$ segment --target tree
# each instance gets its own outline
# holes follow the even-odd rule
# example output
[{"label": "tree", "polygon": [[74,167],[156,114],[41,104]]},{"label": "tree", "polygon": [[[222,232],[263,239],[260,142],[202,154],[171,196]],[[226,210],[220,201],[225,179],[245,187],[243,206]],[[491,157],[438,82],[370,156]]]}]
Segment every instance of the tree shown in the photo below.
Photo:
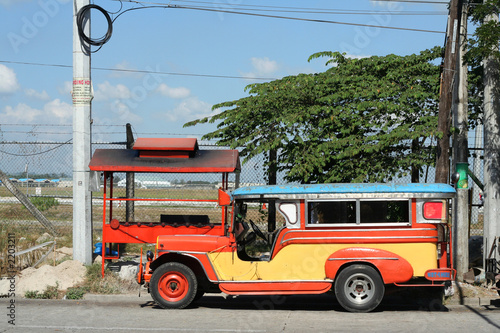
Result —
[{"label": "tree", "polygon": [[349,58],[338,52],[323,52],[312,55],[308,61],[321,57],[330,57],[326,65],[335,65],[322,73],[291,76],[270,82],[251,84],[245,88],[251,96],[214,105],[213,109],[224,109],[219,114],[187,123],[185,127],[203,123],[220,121],[216,130],[205,135],[203,139],[218,139],[218,144],[244,148],[241,153],[245,161],[258,154],[278,149],[277,168],[285,173],[286,180],[300,183],[319,182],[363,182],[382,181],[414,171],[422,172],[424,166],[435,163],[433,151],[427,148],[430,140],[438,136],[437,127],[437,109],[439,86],[439,67],[431,62],[441,57],[442,49],[436,48],[422,52],[418,55],[400,56],[393,55],[355,59]]},{"label": "tree", "polygon": [[488,1],[477,0],[471,8],[470,16],[472,22],[476,24],[477,26],[471,38],[468,39],[467,48],[468,50],[464,60],[471,66],[474,68],[481,67],[483,60],[491,56],[500,62],[500,52],[499,48],[500,36],[500,23],[496,20],[487,19],[492,15],[500,13],[500,0],[486,0]]},{"label": "tree", "polygon": [[[483,117],[484,131],[484,248],[492,248],[496,243],[497,237],[500,233],[500,218],[498,211],[500,204],[500,158],[498,153],[500,149],[500,85],[499,81],[500,69],[500,53],[499,49],[500,35],[500,26],[498,19],[500,4],[500,0],[486,0],[483,4],[479,4],[472,10],[472,19],[478,26],[473,36],[469,41],[469,51],[466,60],[472,66],[478,67],[482,65],[483,69],[484,89],[484,113]],[[485,259],[498,260],[498,254],[496,250],[491,258],[492,252],[487,258],[485,253]]]}]

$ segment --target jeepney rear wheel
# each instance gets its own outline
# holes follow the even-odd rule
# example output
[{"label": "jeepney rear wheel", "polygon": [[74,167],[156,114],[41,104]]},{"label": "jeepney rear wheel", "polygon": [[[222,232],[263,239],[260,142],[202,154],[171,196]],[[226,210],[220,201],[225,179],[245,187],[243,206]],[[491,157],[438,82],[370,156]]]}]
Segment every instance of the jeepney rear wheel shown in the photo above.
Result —
[{"label": "jeepney rear wheel", "polygon": [[158,267],[153,273],[150,284],[151,288],[151,294],[156,303],[163,308],[174,309],[181,309],[187,307],[194,299],[197,294],[197,288],[198,286],[196,277],[193,271],[187,266],[183,264],[175,262],[169,262]]},{"label": "jeepney rear wheel", "polygon": [[352,312],[369,312],[375,309],[381,302],[384,296],[385,288],[383,281],[380,275],[373,267],[367,265],[358,264],[347,267],[340,272],[336,278],[334,288],[336,299],[345,310]]}]

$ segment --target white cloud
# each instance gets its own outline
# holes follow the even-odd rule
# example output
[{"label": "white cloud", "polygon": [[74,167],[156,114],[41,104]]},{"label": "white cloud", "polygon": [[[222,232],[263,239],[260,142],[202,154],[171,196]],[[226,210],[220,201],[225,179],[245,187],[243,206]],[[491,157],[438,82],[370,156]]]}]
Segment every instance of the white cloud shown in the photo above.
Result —
[{"label": "white cloud", "polygon": [[119,101],[115,101],[112,105],[112,108],[113,112],[118,118],[120,122],[135,123],[142,123],[143,119],[139,116],[133,113],[130,109],[126,104]]},{"label": "white cloud", "polygon": [[157,91],[163,95],[171,98],[178,99],[186,98],[190,95],[190,91],[188,88],[182,87],[172,88],[167,85],[163,83],[161,84],[160,84],[157,90]]},{"label": "white cloud", "polygon": [[107,81],[104,82],[97,85],[97,89],[94,93],[94,99],[97,101],[102,101],[114,99],[128,99],[132,96],[129,88],[122,84],[118,84],[114,86]]},{"label": "white cloud", "polygon": [[268,57],[260,58],[252,57],[251,60],[252,65],[258,74],[266,75],[271,74],[277,71],[278,69],[278,65],[276,61],[272,60],[271,61]]},{"label": "white cloud", "polygon": [[45,104],[41,110],[32,107],[23,103],[19,103],[16,107],[6,106],[2,112],[0,112],[0,118],[5,121],[12,122],[35,123],[47,122],[47,118],[52,122],[64,123],[65,124],[70,123],[72,119],[72,111],[73,109],[71,105],[58,99],[56,99]]},{"label": "white cloud", "polygon": [[166,117],[169,122],[174,122],[180,120],[184,121],[188,121],[205,117],[206,117],[216,113],[211,110],[212,106],[208,103],[200,100],[196,97],[189,97],[181,102],[173,109],[168,111],[162,115]]},{"label": "white cloud", "polygon": [[72,86],[72,82],[70,81],[65,81],[62,86],[60,86],[57,88],[59,93],[62,95],[69,96],[71,96]]},{"label": "white cloud", "polygon": [[22,2],[28,2],[32,0],[0,0],[0,5],[6,6],[7,7],[13,4],[19,3]]},{"label": "white cloud", "polygon": [[[371,4],[376,7],[382,7],[390,11],[399,11],[403,9],[403,5],[402,4],[397,2],[398,1],[384,1],[370,0]],[[411,5],[412,1],[408,1],[404,3],[407,4]],[[415,0],[415,4],[419,4],[419,1]]]},{"label": "white cloud", "polygon": [[25,95],[30,98],[45,101],[50,100],[50,98],[47,92],[44,90],[41,92],[39,92],[35,90],[30,88],[31,89],[25,89]]},{"label": "white cloud", "polygon": [[114,78],[127,77],[134,77],[138,78],[143,76],[145,74],[136,72],[134,72],[138,69],[134,67],[127,61],[125,60],[120,63],[117,64],[113,67],[118,71],[113,71],[111,75],[110,76]]},{"label": "white cloud", "polygon": [[23,121],[23,123],[29,123],[34,122],[41,114],[42,116],[42,111],[33,108],[23,103],[19,103],[16,107],[6,106],[1,114],[2,120],[7,121]]},{"label": "white cloud", "polygon": [[52,119],[56,119],[59,120],[59,123],[67,123],[71,122],[72,118],[73,108],[70,104],[63,102],[58,99],[56,99],[44,105],[44,114]]},{"label": "white cloud", "polygon": [[7,67],[7,66],[0,64],[0,95],[8,95],[13,93],[19,89],[20,87],[18,82],[17,79],[16,73],[12,69]]},{"label": "white cloud", "polygon": [[279,67],[278,62],[271,60],[267,57],[259,58],[253,57],[250,59],[253,70],[250,72],[242,72],[242,75],[246,77],[253,78],[261,77],[265,76],[267,77],[271,76],[278,71]]}]

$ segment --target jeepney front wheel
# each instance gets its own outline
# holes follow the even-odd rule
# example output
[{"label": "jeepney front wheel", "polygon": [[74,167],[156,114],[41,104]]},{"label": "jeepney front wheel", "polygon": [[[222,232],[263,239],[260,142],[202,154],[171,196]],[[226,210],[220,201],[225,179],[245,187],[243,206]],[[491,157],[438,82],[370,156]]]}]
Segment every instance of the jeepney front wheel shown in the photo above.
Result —
[{"label": "jeepney front wheel", "polygon": [[150,284],[152,297],[159,306],[170,309],[181,309],[187,307],[194,299],[197,293],[197,280],[193,271],[187,266],[183,264],[175,262],[169,262],[158,267],[153,273]]},{"label": "jeepney front wheel", "polygon": [[339,273],[335,281],[334,288],[336,299],[345,310],[352,312],[369,312],[375,309],[381,302],[384,296],[385,288],[381,276],[372,266],[357,264],[345,268]]}]

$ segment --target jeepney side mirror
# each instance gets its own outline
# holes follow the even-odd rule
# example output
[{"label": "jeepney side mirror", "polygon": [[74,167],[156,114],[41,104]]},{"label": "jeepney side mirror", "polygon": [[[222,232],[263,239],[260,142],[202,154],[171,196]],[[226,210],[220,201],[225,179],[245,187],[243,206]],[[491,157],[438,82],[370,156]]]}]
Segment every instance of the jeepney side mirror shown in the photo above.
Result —
[{"label": "jeepney side mirror", "polygon": [[460,178],[460,174],[457,172],[456,172],[451,175],[451,181],[453,185],[456,185],[458,182]]}]

